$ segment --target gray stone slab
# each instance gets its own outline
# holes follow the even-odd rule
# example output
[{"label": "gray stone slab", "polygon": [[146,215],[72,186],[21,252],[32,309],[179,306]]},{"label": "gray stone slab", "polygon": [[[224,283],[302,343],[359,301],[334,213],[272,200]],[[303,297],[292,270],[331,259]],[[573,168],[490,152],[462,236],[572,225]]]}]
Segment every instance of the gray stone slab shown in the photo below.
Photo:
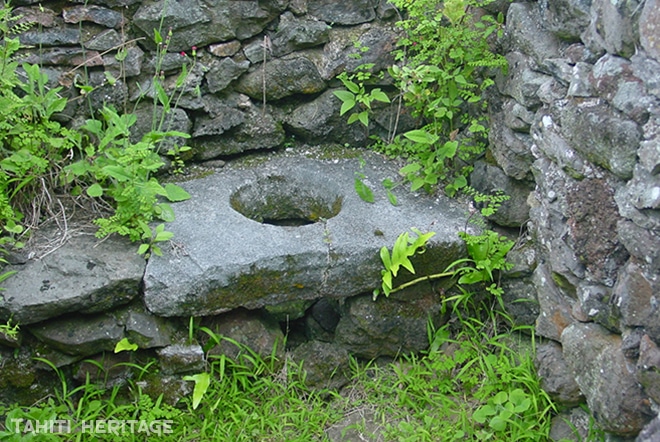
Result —
[{"label": "gray stone slab", "polygon": [[[250,167],[225,169],[210,176],[181,184],[191,195],[191,199],[174,205],[176,220],[167,227],[175,236],[174,250],[150,259],[144,278],[145,304],[154,314],[163,316],[212,315],[240,307],[252,309],[291,301],[324,297],[343,298],[370,291],[379,286],[381,265],[379,251],[382,246],[391,247],[399,234],[415,227],[421,230],[437,232],[426,251],[417,262],[419,274],[442,271],[450,263],[464,255],[464,246],[456,233],[466,228],[466,211],[456,202],[445,198],[412,193],[402,187],[396,189],[399,205],[391,206],[380,183],[385,178],[396,179],[399,166],[367,151],[364,167],[357,158],[325,161],[301,157],[273,157]],[[303,226],[272,225],[247,218],[232,207],[232,200],[235,207],[255,218],[284,218],[279,221],[285,225],[290,217],[305,217],[319,221]],[[375,203],[362,201],[354,189],[355,172],[364,174],[375,195]],[[339,209],[336,217],[330,213]]]},{"label": "gray stone slab", "polygon": [[17,270],[15,274],[2,283],[5,290],[0,291],[0,320],[11,318],[21,325],[35,323],[67,313],[77,312],[88,313],[101,312],[129,302],[138,295],[146,262],[137,252],[137,245],[130,243],[127,239],[112,237],[102,242],[91,234],[71,237],[66,244],[39,260],[31,260],[22,265],[12,266],[6,270]]}]

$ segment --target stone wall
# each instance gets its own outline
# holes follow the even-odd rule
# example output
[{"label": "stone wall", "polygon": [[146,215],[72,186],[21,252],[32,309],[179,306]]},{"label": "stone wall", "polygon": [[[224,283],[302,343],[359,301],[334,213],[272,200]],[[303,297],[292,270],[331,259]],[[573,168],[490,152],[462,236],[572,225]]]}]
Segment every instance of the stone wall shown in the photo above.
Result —
[{"label": "stone wall", "polygon": [[[513,198],[492,220],[507,228],[524,226],[528,243],[510,255],[517,265],[504,283],[510,300],[521,298],[539,302],[511,310],[518,322],[534,324],[545,341],[539,346],[538,367],[547,391],[568,410],[561,414],[580,428],[585,415],[577,405],[586,401],[598,425],[615,437],[633,437],[657,414],[660,401],[660,314],[659,309],[660,207],[660,43],[658,39],[660,8],[656,0],[619,2],[606,0],[496,2],[506,14],[506,34],[500,45],[510,64],[509,73],[500,75],[490,97],[490,150],[471,178],[473,185],[484,190],[502,188]],[[375,70],[391,64],[397,12],[385,2],[313,0],[227,1],[196,0],[147,2],[132,0],[101,0],[83,3],[22,1],[16,2],[17,11],[38,25],[21,36],[22,42],[36,47],[25,60],[42,63],[54,87],[61,85],[72,100],[63,118],[75,125],[105,104],[135,110],[140,116],[136,135],[152,127],[153,74],[158,69],[167,90],[171,92],[184,63],[190,70],[168,128],[191,133],[191,160],[203,162],[247,152],[280,147],[291,142],[365,144],[367,132],[339,117],[340,104],[331,91],[340,84],[335,76],[362,63],[376,63]],[[85,319],[40,317],[39,309],[29,314],[34,324],[24,342],[83,379],[85,371],[77,361],[111,347],[124,335],[146,348],[161,348],[186,336],[186,320],[164,320],[147,312],[138,299],[142,270],[123,276],[123,297],[97,290],[82,301]],[[339,321],[392,310],[371,304],[368,297],[357,297],[342,305],[325,300],[296,307],[307,311],[301,326],[318,341],[330,341]],[[230,336],[238,327],[262,336],[264,352],[281,336],[275,311],[265,314],[240,310],[204,320],[207,326]],[[176,347],[158,352],[165,372],[196,370],[203,357],[196,348]],[[28,367],[24,345],[8,371],[22,375],[3,379],[0,387],[16,392],[45,373]],[[386,134],[390,129],[390,109],[382,108],[373,119],[369,133]],[[309,354],[323,354],[329,360],[346,359],[345,348],[310,346]],[[83,259],[78,263],[60,264],[63,275],[72,268],[99,273],[98,261]],[[169,53],[158,60],[152,29],[160,28]],[[424,312],[430,299],[413,297],[414,308]],[[50,290],[54,283],[44,278],[34,295]],[[71,341],[71,334],[57,331],[77,329],[84,342]],[[95,88],[81,98],[79,85]],[[553,431],[559,439],[563,426],[559,419]],[[167,364],[187,357],[190,365]],[[358,60],[359,46],[370,48]],[[65,303],[57,315],[73,309]]]},{"label": "stone wall", "polygon": [[[194,148],[189,159],[203,161],[249,151],[275,148],[294,138],[308,142],[331,142],[365,144],[366,132],[357,125],[347,126],[339,114],[340,103],[330,90],[340,84],[335,75],[364,63],[375,63],[374,70],[382,70],[393,62],[391,52],[398,38],[393,25],[397,15],[393,8],[377,0],[358,0],[345,5],[327,0],[297,1],[201,1],[197,0],[145,2],[134,0],[101,0],[89,2],[40,2],[17,0],[15,12],[37,25],[19,36],[23,44],[33,46],[25,60],[45,67],[53,86],[64,86],[71,101],[65,112],[77,125],[94,109],[107,105],[135,111],[139,117],[134,132],[139,136],[152,128],[154,104],[154,74],[158,77],[178,109],[168,118],[164,129],[175,129],[192,135],[188,143]],[[370,132],[384,134],[389,130],[388,110],[381,110],[374,119]],[[184,64],[189,74],[181,88],[174,87]],[[159,46],[155,42],[155,29],[163,40]],[[81,86],[93,87],[93,91],[84,91]],[[368,47],[369,51],[362,53],[359,47]]]},{"label": "stone wall", "polygon": [[[634,436],[657,413],[660,400],[660,330],[659,277],[660,261],[660,74],[660,5],[655,1],[616,2],[607,0],[579,1],[563,0],[513,3],[508,9],[503,49],[510,65],[508,73],[497,78],[497,90],[491,101],[490,163],[482,165],[473,180],[506,188],[520,206],[526,203],[529,210],[525,226],[533,244],[535,260],[525,287],[536,292],[540,313],[535,322],[537,334],[549,340],[541,345],[537,362],[548,392],[560,403],[570,407],[585,400],[598,424],[608,432],[621,436]],[[563,413],[575,422],[580,421],[574,411]]]}]

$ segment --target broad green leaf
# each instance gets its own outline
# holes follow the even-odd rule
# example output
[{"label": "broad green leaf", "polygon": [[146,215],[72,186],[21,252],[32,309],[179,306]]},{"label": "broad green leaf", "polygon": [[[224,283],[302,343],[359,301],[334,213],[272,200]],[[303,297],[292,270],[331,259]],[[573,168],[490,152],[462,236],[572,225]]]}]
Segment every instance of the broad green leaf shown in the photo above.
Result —
[{"label": "broad green leaf", "polygon": [[360,90],[360,86],[354,82],[350,80],[342,80],[342,82],[347,89],[354,94],[359,94]]},{"label": "broad green leaf", "polygon": [[167,231],[164,231],[157,233],[155,237],[154,238],[154,242],[161,242],[170,240],[174,235],[173,232]]},{"label": "broad green leaf", "polygon": [[186,200],[190,198],[190,194],[179,186],[171,183],[167,183],[164,187],[166,194],[167,199],[173,202],[177,202]]},{"label": "broad green leaf", "polygon": [[504,404],[508,399],[508,394],[506,391],[502,391],[498,393],[497,393],[493,399],[493,403],[498,404]]},{"label": "broad green leaf", "polygon": [[399,171],[400,174],[406,176],[409,174],[417,172],[421,169],[422,166],[418,163],[411,163],[401,168]]},{"label": "broad green leaf", "polygon": [[190,376],[184,376],[183,379],[187,381],[194,381],[195,385],[193,393],[193,409],[196,409],[199,405],[210,384],[210,376],[207,372],[202,373]]},{"label": "broad green leaf", "polygon": [[390,101],[389,97],[388,97],[381,89],[377,88],[371,91],[371,97],[375,100],[382,102],[389,103]]},{"label": "broad green leaf", "polygon": [[467,285],[477,283],[485,280],[486,276],[483,272],[472,269],[472,270],[465,273],[459,279],[457,283]]},{"label": "broad green leaf", "polygon": [[175,215],[173,210],[169,204],[165,203],[161,203],[156,206],[158,212],[157,215],[162,221],[169,222],[173,222],[175,219]]},{"label": "broad green leaf", "polygon": [[150,244],[146,243],[144,243],[139,246],[137,254],[139,255],[143,255],[147,253],[150,247]]},{"label": "broad green leaf", "polygon": [[118,180],[120,182],[131,181],[134,177],[129,174],[123,166],[117,166],[109,165],[102,168],[101,170],[107,175]]},{"label": "broad green leaf", "polygon": [[102,196],[103,192],[103,188],[97,183],[90,185],[86,190],[86,193],[91,197],[98,197]]},{"label": "broad green leaf", "polygon": [[366,127],[368,127],[369,123],[368,118],[368,112],[366,111],[364,111],[357,114],[358,116],[359,121]]},{"label": "broad green leaf", "polygon": [[444,144],[440,150],[439,148],[440,159],[449,158],[453,158],[455,157],[458,146],[458,142],[456,141],[449,141],[445,143]]},{"label": "broad green leaf", "polygon": [[486,404],[477,409],[473,414],[472,417],[475,421],[483,425],[489,417],[495,415],[496,412],[492,405]]},{"label": "broad green leaf", "polygon": [[421,188],[426,184],[424,179],[422,178],[417,178],[413,180],[411,184],[411,191],[415,191]]},{"label": "broad green leaf", "polygon": [[340,116],[341,116],[355,107],[356,103],[355,101],[351,99],[352,100],[347,100],[343,102],[340,111]]},{"label": "broad green leaf", "polygon": [[372,190],[359,178],[355,178],[354,186],[357,193],[360,198],[365,201],[369,203],[374,203],[374,196]]},{"label": "broad green leaf", "polygon": [[114,350],[114,353],[118,353],[124,351],[134,351],[138,349],[138,345],[130,342],[128,338],[124,338],[117,342],[117,343]]},{"label": "broad green leaf", "polygon": [[348,91],[344,90],[337,90],[339,91],[334,91],[333,94],[343,102],[348,101],[355,101],[355,95],[352,93]]},{"label": "broad green leaf", "polygon": [[391,179],[387,178],[382,181],[382,184],[385,189],[392,189],[395,185],[395,184]]},{"label": "broad green leaf", "polygon": [[414,130],[404,133],[403,135],[410,140],[414,142],[423,144],[427,144],[431,145],[438,141],[439,137],[424,130],[417,129],[419,130]]},{"label": "broad green leaf", "polygon": [[460,189],[466,186],[467,184],[467,180],[465,176],[461,175],[460,175],[456,177],[453,183],[454,188],[456,189]]},{"label": "broad green leaf", "polygon": [[84,175],[91,169],[88,162],[86,161],[76,161],[65,168],[65,170],[70,172],[74,174],[74,175],[78,177]]},{"label": "broad green leaf", "polygon": [[359,120],[359,115],[358,113],[354,113],[350,115],[347,121],[348,124],[352,124],[357,121]]},{"label": "broad green leaf", "polygon": [[495,416],[490,420],[489,425],[493,430],[498,431],[503,431],[505,430],[507,425],[507,421],[500,415],[496,416]]}]

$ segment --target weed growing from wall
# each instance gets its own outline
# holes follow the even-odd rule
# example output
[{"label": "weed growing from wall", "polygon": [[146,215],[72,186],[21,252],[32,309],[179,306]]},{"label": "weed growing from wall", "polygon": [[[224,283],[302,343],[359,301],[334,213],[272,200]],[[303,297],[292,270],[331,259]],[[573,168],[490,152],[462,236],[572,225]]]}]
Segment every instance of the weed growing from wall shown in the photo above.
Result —
[{"label": "weed growing from wall", "polygon": [[488,37],[502,32],[503,17],[494,18],[487,14],[477,19],[473,13],[476,8],[492,2],[492,0],[452,0],[441,2],[434,0],[396,0],[392,2],[406,13],[406,18],[398,23],[407,35],[399,42],[400,48],[396,55],[401,65],[392,66],[390,71],[407,107],[425,123],[422,127],[404,134],[384,149],[389,153],[408,157],[410,163],[402,172],[413,190],[424,188],[429,189],[438,184],[443,184],[447,194],[452,196],[467,184],[465,177],[471,170],[471,162],[484,152],[487,129],[483,92],[494,83],[490,76],[492,69],[506,69],[506,60],[491,49]]},{"label": "weed growing from wall", "polygon": [[[109,105],[92,115],[81,128],[74,130],[63,126],[53,118],[67,106],[67,100],[59,95],[61,88],[48,87],[48,78],[37,65],[20,64],[15,55],[21,45],[13,35],[24,30],[26,25],[18,26],[9,6],[5,4],[0,13],[0,156],[0,221],[4,231],[0,232],[4,245],[13,237],[21,235],[44,220],[44,214],[52,214],[52,205],[58,202],[61,215],[66,217],[60,197],[85,197],[109,202],[112,213],[94,220],[99,229],[96,236],[102,237],[116,233],[144,243],[138,251],[148,257],[151,252],[160,253],[157,243],[172,237],[161,224],[152,231],[150,223],[157,220],[172,221],[175,216],[168,202],[186,200],[190,196],[180,187],[171,183],[162,185],[154,175],[164,164],[159,154],[159,147],[165,139],[174,137],[184,139],[190,135],[174,131],[163,131],[168,113],[176,107],[182,93],[168,95],[158,81],[154,81],[154,113],[152,130],[135,143],[131,138],[131,128],[136,122],[135,114],[120,114]],[[169,151],[175,158],[175,165],[181,166],[180,154],[190,148],[174,145]],[[186,80],[188,72],[185,65],[175,84],[175,93]],[[157,103],[163,110],[156,114]],[[14,246],[21,245],[12,240]]]}]

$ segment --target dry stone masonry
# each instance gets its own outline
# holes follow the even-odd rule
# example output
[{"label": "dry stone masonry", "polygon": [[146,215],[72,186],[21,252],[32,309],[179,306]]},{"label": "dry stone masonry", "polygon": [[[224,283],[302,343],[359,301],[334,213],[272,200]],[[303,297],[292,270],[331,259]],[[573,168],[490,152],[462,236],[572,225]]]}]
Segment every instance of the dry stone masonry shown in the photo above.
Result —
[{"label": "dry stone masonry", "polygon": [[[508,9],[506,34],[501,46],[509,62],[509,74],[500,76],[491,104],[490,152],[496,163],[477,168],[471,181],[486,189],[493,182],[512,193],[513,198],[528,204],[527,228],[537,256],[526,289],[534,291],[540,310],[536,323],[536,333],[550,340],[541,346],[537,360],[547,391],[560,403],[570,406],[584,397],[599,427],[620,437],[633,437],[657,414],[660,349],[659,261],[660,169],[660,79],[659,4],[654,1],[617,2],[606,0],[578,1],[565,0],[512,3]],[[566,411],[563,416],[577,425],[585,420],[577,413]],[[560,425],[555,425],[555,438],[561,437]],[[650,432],[638,440],[655,440]],[[491,168],[500,167],[499,175]]]},{"label": "dry stone masonry", "polygon": [[[374,185],[397,168],[370,154],[365,164],[317,145],[340,144],[365,145],[368,134],[388,134],[396,108],[377,107],[368,132],[339,116],[340,103],[332,92],[341,85],[335,76],[370,62],[380,71],[393,63],[398,12],[385,1],[277,0],[260,1],[194,0],[172,1],[102,0],[71,2],[17,0],[15,11],[37,25],[19,37],[26,46],[25,61],[42,64],[53,86],[64,86],[70,103],[61,119],[75,126],[104,105],[134,109],[138,116],[135,138],[151,130],[155,72],[171,93],[184,64],[189,72],[175,110],[168,114],[165,127],[191,134],[189,161],[212,165],[248,153],[280,149],[296,140],[315,156],[283,155],[249,166],[230,166],[184,184],[194,199],[176,206],[175,239],[165,256],[145,262],[126,244],[112,238],[98,245],[90,235],[75,236],[53,253],[10,257],[19,274],[5,281],[6,291],[0,293],[0,319],[12,318],[23,326],[18,340],[0,336],[0,355],[4,364],[0,384],[4,398],[28,401],[44,396],[56,378],[30,360],[33,355],[46,357],[78,379],[85,379],[85,358],[97,358],[100,363],[120,362],[126,355],[100,356],[125,336],[145,351],[156,348],[165,376],[161,380],[172,400],[188,391],[178,374],[197,371],[205,361],[200,347],[186,343],[189,315],[200,324],[267,354],[285,330],[301,330],[309,341],[294,351],[309,363],[315,385],[328,385],[327,372],[343,373],[350,353],[367,359],[425,348],[427,313],[441,321],[438,297],[428,290],[413,291],[373,303],[368,291],[379,283],[377,251],[411,226],[440,232],[420,268],[441,268],[463,252],[455,233],[464,227],[466,212],[453,202],[400,194],[401,206],[394,208],[383,197],[372,206],[358,199],[351,187],[358,170]],[[491,220],[503,227],[523,230],[528,241],[509,254],[515,265],[503,282],[510,313],[520,324],[534,324],[541,341],[536,363],[547,392],[564,408],[553,427],[552,439],[573,438],[571,425],[584,434],[591,418],[613,440],[658,440],[660,388],[660,3],[656,0],[567,0],[497,1],[488,7],[506,14],[506,33],[498,44],[510,65],[489,92],[490,140],[488,152],[469,179],[480,190],[502,189],[512,197]],[[154,35],[159,28],[168,52],[159,60]],[[402,114],[398,126],[405,131],[412,123]],[[95,88],[84,97],[79,94],[81,84]],[[587,403],[591,417],[578,405]],[[26,390],[39,377],[39,386]]]}]

